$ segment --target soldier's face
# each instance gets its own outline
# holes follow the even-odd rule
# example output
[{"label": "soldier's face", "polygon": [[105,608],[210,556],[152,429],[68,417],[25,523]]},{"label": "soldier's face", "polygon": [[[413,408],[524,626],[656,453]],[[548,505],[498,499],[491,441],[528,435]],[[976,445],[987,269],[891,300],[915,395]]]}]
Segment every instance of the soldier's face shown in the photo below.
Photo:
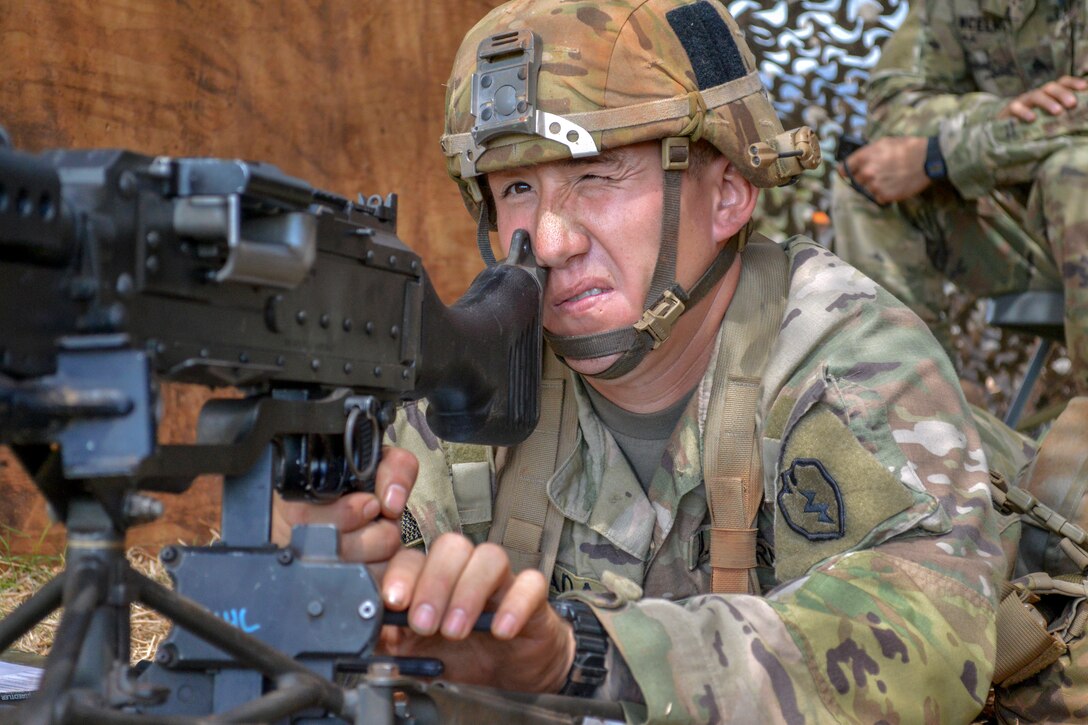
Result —
[{"label": "soldier's face", "polygon": [[[656,141],[619,148],[591,158],[542,164],[489,174],[488,181],[496,205],[499,237],[506,252],[513,232],[520,227],[529,230],[537,260],[550,271],[544,297],[544,328],[556,335],[579,335],[601,332],[633,324],[642,316],[660,246],[663,175],[660,160],[660,145]],[[688,204],[688,197],[699,194],[697,179],[685,178],[682,192],[684,201],[678,248],[677,277],[686,290],[706,268],[717,251],[711,238],[711,221],[702,204]],[[567,361],[578,371],[590,373],[605,369],[613,357],[582,361]]]}]

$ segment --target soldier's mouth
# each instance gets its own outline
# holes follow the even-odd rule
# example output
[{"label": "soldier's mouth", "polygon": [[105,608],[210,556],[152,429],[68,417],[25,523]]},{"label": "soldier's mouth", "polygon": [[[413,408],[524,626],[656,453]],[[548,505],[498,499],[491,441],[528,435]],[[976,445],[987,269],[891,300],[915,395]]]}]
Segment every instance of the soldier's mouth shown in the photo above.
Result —
[{"label": "soldier's mouth", "polygon": [[590,297],[597,296],[603,294],[605,290],[598,287],[594,287],[567,299],[564,303],[574,303]]}]

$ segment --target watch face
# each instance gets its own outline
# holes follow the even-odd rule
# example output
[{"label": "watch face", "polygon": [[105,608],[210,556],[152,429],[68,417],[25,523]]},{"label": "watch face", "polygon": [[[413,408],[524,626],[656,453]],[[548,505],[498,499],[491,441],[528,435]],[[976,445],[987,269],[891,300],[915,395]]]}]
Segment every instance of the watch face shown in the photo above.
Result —
[{"label": "watch face", "polygon": [[943,155],[941,151],[938,138],[935,136],[928,139],[927,150],[924,168],[924,172],[930,179],[939,180],[946,178],[947,172]]}]

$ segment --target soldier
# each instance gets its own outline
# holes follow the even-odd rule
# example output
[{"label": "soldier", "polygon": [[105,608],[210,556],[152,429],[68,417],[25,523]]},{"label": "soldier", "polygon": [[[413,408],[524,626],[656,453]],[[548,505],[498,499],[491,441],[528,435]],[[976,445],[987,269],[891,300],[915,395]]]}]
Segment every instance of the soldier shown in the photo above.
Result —
[{"label": "soldier", "polygon": [[[780,246],[749,232],[758,188],[783,184],[820,159],[809,130],[782,131],[738,26],[721,3],[704,0],[515,0],[488,14],[463,41],[449,81],[443,150],[470,210],[479,222],[481,251],[491,259],[490,227],[505,253],[515,229],[529,230],[537,259],[548,269],[543,323],[550,346],[566,366],[547,364],[542,422],[529,440],[513,449],[490,450],[439,442],[414,406],[399,418],[373,495],[350,495],[331,507],[280,507],[281,522],[336,521],[349,556],[383,561],[396,545],[391,528],[408,498],[403,536],[426,547],[405,547],[379,566],[386,607],[408,613],[409,627],[382,633],[390,654],[440,656],[451,679],[511,689],[623,700],[632,719],[691,721],[842,721],[967,722],[983,707],[994,667],[996,595],[1006,564],[987,487],[988,460],[951,367],[918,318],[870,280],[813,242],[797,237]],[[484,609],[495,611],[490,633],[470,633]]]},{"label": "soldier", "polygon": [[1088,129],[1086,4],[1067,0],[914,0],[903,26],[887,41],[868,88],[869,136],[873,141],[840,164],[840,176],[851,176],[861,192],[836,179],[832,208],[836,252],[901,299],[929,324],[948,351],[952,351],[942,285],[948,279],[968,294],[983,297],[1029,289],[1064,289],[1066,337],[1079,392],[1088,392],[1088,262],[1087,145],[1081,140]]}]

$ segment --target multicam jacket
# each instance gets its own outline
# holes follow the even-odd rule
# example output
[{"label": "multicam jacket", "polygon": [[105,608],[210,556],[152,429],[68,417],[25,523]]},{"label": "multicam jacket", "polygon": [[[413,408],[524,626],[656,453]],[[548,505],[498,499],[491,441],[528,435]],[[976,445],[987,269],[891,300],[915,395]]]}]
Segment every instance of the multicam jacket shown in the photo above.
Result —
[{"label": "multicam jacket", "polygon": [[[951,367],[920,320],[871,281],[821,247],[800,238],[786,243],[791,271],[786,312],[765,373],[758,423],[764,463],[764,499],[758,524],[761,595],[710,595],[705,533],[709,524],[701,471],[704,418],[715,370],[708,370],[668,444],[660,467],[645,493],[618,448],[578,389],[579,447],[548,483],[549,497],[566,518],[553,585],[591,603],[626,664],[610,672],[612,691],[640,690],[651,721],[744,722],[969,722],[985,703],[994,661],[996,588],[1006,566],[987,487],[988,461]],[[395,442],[421,456],[421,475],[409,503],[424,540],[451,529],[482,539],[490,519],[494,455],[469,455],[460,447],[440,444],[427,430],[418,411],[410,408],[394,429]],[[646,598],[630,601],[598,584],[606,570],[618,573],[643,586]]]},{"label": "multicam jacket", "polygon": [[950,180],[963,197],[975,200],[997,186],[1031,182],[1039,162],[1088,131],[1088,94],[1081,93],[1077,109],[1056,118],[1039,109],[1035,123],[995,117],[1011,98],[1065,75],[1088,76],[1088,14],[1084,0],[912,0],[908,16],[899,30],[884,44],[880,61],[872,73],[867,94],[871,136],[939,134]]}]

